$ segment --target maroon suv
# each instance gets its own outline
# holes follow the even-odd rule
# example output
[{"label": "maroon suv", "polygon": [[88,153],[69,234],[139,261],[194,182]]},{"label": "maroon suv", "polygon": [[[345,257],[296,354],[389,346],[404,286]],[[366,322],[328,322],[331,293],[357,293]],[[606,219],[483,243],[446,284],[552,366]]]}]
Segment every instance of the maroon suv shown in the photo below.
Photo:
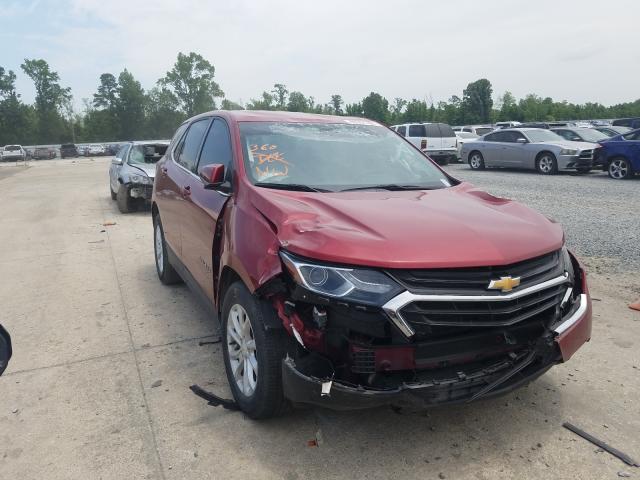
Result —
[{"label": "maroon suv", "polygon": [[182,123],[157,168],[152,207],[157,273],[165,285],[184,280],[220,318],[224,361],[231,390],[239,407],[254,419],[276,415],[288,403],[306,403],[341,409],[372,407],[385,404],[426,406],[467,401],[507,392],[537,378],[555,364],[567,360],[591,336],[591,304],[584,270],[565,246],[561,226],[516,202],[492,196],[450,176],[412,145],[386,127],[366,119],[279,112],[223,111],[203,114]]}]

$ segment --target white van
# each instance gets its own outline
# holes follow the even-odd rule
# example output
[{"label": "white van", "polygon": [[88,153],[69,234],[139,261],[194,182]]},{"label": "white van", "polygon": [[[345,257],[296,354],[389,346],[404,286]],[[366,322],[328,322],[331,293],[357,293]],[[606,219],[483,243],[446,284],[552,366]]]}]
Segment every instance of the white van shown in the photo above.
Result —
[{"label": "white van", "polygon": [[444,165],[457,160],[457,138],[454,131],[448,124],[440,123],[406,123],[408,124],[395,125],[390,127],[420,149],[439,164]]}]

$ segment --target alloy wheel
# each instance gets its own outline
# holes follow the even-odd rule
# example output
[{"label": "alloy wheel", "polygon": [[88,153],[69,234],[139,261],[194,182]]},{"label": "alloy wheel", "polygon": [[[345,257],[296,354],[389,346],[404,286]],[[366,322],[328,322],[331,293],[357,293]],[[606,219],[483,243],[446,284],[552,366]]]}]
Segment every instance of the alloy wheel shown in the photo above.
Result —
[{"label": "alloy wheel", "polygon": [[546,174],[551,172],[553,169],[553,159],[548,156],[544,155],[546,156],[541,157],[539,161],[539,167],[542,172]]},{"label": "alloy wheel", "polygon": [[161,228],[159,222],[155,225],[155,253],[156,265],[159,273],[162,275],[163,271],[163,248],[162,233]]},{"label": "alloy wheel", "polygon": [[472,168],[477,169],[481,167],[481,159],[479,155],[477,154],[475,154],[471,156],[470,160],[470,164]]},{"label": "alloy wheel", "polygon": [[239,390],[247,397],[251,397],[254,393],[256,389],[258,376],[258,362],[256,352],[256,344],[250,320],[246,311],[240,304],[236,304],[231,307],[227,320],[226,331],[227,350],[232,374]]},{"label": "alloy wheel", "polygon": [[609,166],[609,173],[612,178],[617,179],[624,179],[628,174],[628,166],[627,162],[623,159],[614,159]]}]

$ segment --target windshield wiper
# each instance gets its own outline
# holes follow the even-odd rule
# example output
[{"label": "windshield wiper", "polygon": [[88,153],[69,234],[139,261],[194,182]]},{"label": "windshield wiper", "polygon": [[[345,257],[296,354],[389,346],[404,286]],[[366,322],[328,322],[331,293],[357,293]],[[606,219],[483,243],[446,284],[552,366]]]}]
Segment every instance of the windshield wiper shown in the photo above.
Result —
[{"label": "windshield wiper", "polygon": [[298,184],[286,184],[266,182],[256,182],[255,185],[261,187],[285,190],[305,191],[308,192],[329,192],[330,190],[323,189],[309,186],[310,185]]},{"label": "windshield wiper", "polygon": [[352,191],[375,189],[379,189],[392,191],[413,190],[432,190],[437,187],[430,187],[415,185],[384,184],[374,185],[356,187],[340,190],[341,192]]}]

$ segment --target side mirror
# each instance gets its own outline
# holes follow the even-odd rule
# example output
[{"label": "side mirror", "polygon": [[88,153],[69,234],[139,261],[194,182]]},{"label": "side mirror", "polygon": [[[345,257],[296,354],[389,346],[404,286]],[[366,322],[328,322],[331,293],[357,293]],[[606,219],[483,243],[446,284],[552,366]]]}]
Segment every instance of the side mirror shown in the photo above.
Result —
[{"label": "side mirror", "polygon": [[11,339],[7,331],[0,325],[0,376],[4,372],[12,355]]},{"label": "side mirror", "polygon": [[112,160],[112,164],[117,165],[122,165],[122,159],[119,158],[115,158]]},{"label": "side mirror", "polygon": [[517,143],[524,144],[528,143],[528,140],[524,138],[517,138]]},{"label": "side mirror", "polygon": [[224,183],[225,171],[224,165],[220,164],[210,164],[201,167],[198,172],[199,176],[205,181],[205,188],[212,189],[219,187]]}]

